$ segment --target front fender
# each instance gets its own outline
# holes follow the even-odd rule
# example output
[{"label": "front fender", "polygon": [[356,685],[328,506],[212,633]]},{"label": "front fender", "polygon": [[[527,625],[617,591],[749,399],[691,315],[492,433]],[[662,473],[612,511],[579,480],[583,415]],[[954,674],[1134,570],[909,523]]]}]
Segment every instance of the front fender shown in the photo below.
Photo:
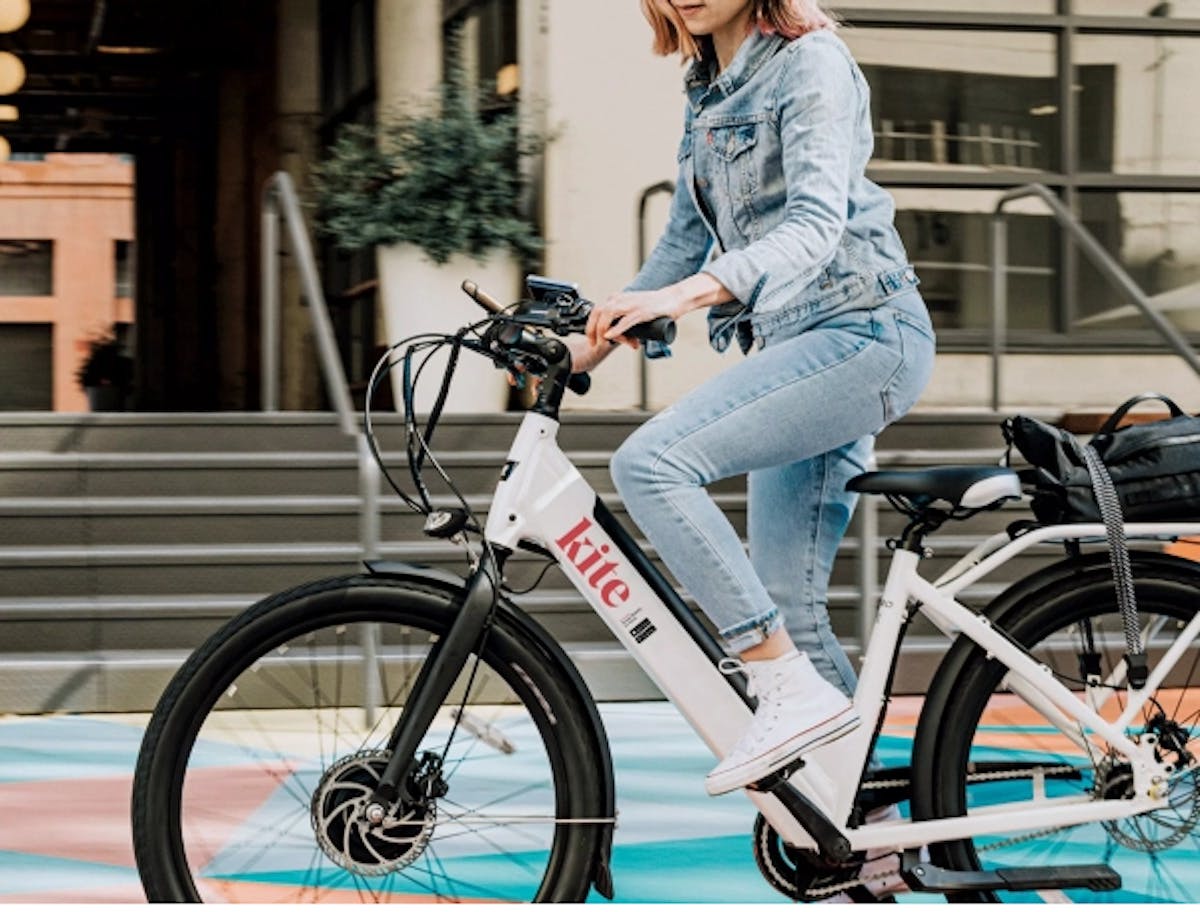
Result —
[{"label": "front fender", "polygon": [[[606,817],[616,817],[615,781],[609,744],[603,723],[591,693],[578,670],[557,641],[539,624],[525,612],[501,596],[497,610],[504,612],[507,621],[537,643],[573,688],[589,715],[591,726],[592,753],[602,774]],[[467,584],[463,578],[434,568],[393,561],[369,561],[364,564],[372,575],[402,581],[411,581],[433,586],[465,598]],[[601,895],[610,900],[614,897],[611,869],[611,855],[613,828],[611,824],[605,827],[598,854],[593,867],[592,882]]]}]

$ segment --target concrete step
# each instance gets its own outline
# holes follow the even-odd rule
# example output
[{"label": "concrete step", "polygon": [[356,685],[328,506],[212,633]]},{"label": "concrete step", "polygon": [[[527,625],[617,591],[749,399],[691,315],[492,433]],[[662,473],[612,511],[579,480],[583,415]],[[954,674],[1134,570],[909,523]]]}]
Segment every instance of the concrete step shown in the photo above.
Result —
[{"label": "concrete step", "polygon": [[[69,546],[172,543],[177,544],[263,543],[297,541],[358,541],[361,498],[351,495],[245,495],[241,496],[27,497],[0,497],[0,546]],[[413,540],[422,538],[423,517],[411,511],[388,491],[380,500],[382,540]],[[1029,516],[1026,505],[1014,502],[999,510],[978,515],[967,522],[953,525],[949,530],[982,536],[1005,529],[1011,522]],[[724,491],[713,492],[713,498],[741,536],[745,537],[747,504],[743,484],[733,480]],[[907,520],[881,501],[878,510],[881,535],[897,536]],[[468,506],[480,517],[485,517],[492,500],[491,492],[467,495]],[[631,524],[625,506],[614,493],[604,494],[605,503],[625,523]],[[432,500],[437,509],[459,506],[458,498],[440,496]]]},{"label": "concrete step", "polygon": [[[98,453],[319,451],[353,449],[353,442],[341,433],[335,414],[307,413],[202,413],[194,414],[106,413],[88,414],[0,413],[0,452]],[[882,433],[880,447],[903,449],[933,446],[962,448],[1003,447],[998,425],[1003,416],[982,410],[950,409],[915,411]],[[648,413],[571,411],[564,413],[560,435],[563,447],[581,449],[611,449],[648,418]],[[495,415],[455,415],[442,418],[433,443],[446,450],[492,446],[504,450],[523,416],[518,413]],[[373,415],[373,424],[384,441],[403,442],[402,417],[392,412]],[[1024,413],[1052,421],[1062,418],[1058,411],[1013,407],[1004,414]]]},{"label": "concrete step", "polygon": [[[59,693],[64,708],[84,692],[89,708],[146,703],[162,687],[170,668],[228,618],[266,594],[314,579],[358,571],[358,469],[355,442],[341,434],[332,415],[72,416],[0,416],[0,651],[22,657],[41,695]],[[878,455],[880,467],[996,463],[1002,448],[996,417],[989,414],[915,415],[884,432]],[[620,671],[599,679],[609,700],[623,687],[636,696],[644,679],[626,657],[611,655],[608,629],[556,569],[548,572],[538,590],[515,599],[572,650],[586,643],[602,643],[592,666]],[[477,511],[486,509],[520,415],[455,417],[442,423],[433,442],[438,457]],[[613,494],[608,468],[611,452],[646,415],[577,413],[567,416],[559,441],[628,528],[633,526]],[[383,489],[383,556],[463,573],[466,565],[461,549],[419,535],[420,518],[411,516]],[[853,526],[835,567],[829,603],[835,631],[849,642],[858,631],[857,531]],[[927,568],[934,575],[982,539],[1026,514],[1016,505],[946,529]],[[381,443],[399,483],[409,488],[401,425],[393,414],[378,419]],[[744,479],[730,479],[713,486],[712,491],[740,534],[746,531]],[[543,567],[540,559],[525,555],[511,561],[509,577],[516,589],[531,584]],[[971,588],[966,601],[981,605],[1004,586],[1004,576]],[[1058,556],[1045,549],[1004,569],[1016,575]],[[885,506],[879,515],[882,536],[898,535],[904,520]],[[0,680],[0,707],[11,708],[17,682]],[[451,504],[450,491],[428,476],[437,503]],[[881,575],[888,554],[880,544]]]}]

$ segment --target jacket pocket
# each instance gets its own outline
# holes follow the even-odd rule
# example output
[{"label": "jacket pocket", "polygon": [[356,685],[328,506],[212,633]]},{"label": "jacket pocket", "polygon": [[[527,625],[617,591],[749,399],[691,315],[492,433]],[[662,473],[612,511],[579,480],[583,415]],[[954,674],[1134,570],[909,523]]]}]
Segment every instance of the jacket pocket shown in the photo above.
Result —
[{"label": "jacket pocket", "polygon": [[886,304],[878,308],[881,315],[890,311],[891,325],[900,354],[900,363],[881,391],[885,420],[890,423],[903,416],[915,405],[931,378],[935,354],[935,340],[931,327]]},{"label": "jacket pocket", "polygon": [[765,127],[758,123],[743,123],[725,126],[714,126],[708,129],[706,136],[713,154],[715,170],[723,172],[718,178],[731,218],[747,244],[760,238],[759,215],[754,204],[760,181],[758,158],[755,149],[759,142],[759,131]]},{"label": "jacket pocket", "polygon": [[709,128],[708,134],[711,138],[711,146],[714,153],[726,162],[732,162],[755,146],[757,142],[757,124],[748,123],[744,124]]}]

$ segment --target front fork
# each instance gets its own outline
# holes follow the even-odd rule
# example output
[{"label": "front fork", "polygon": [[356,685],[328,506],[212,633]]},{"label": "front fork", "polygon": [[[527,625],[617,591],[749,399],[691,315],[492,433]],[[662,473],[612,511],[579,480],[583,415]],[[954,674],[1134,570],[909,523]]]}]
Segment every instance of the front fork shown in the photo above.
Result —
[{"label": "front fork", "polygon": [[391,756],[366,807],[368,822],[379,824],[385,819],[388,808],[402,798],[418,799],[425,796],[403,795],[401,790],[416,766],[416,751],[472,653],[477,651],[495,605],[501,569],[486,550],[477,567],[468,579],[462,603],[449,630],[434,643],[425,662],[419,672],[388,742]]}]

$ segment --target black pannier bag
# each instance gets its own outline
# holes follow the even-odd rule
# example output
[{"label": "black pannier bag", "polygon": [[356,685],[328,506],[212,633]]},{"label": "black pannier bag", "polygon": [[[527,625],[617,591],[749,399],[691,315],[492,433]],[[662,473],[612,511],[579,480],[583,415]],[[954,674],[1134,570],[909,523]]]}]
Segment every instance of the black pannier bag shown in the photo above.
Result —
[{"label": "black pannier bag", "polygon": [[[1148,668],[1136,605],[1136,594],[1123,523],[1140,520],[1188,520],[1200,517],[1200,418],[1187,415],[1168,397],[1150,393],[1132,397],[1114,412],[1088,444],[1081,443],[1073,434],[1021,415],[1006,420],[1002,426],[1007,442],[1024,456],[1032,467],[1019,474],[1034,490],[1032,509],[1042,523],[1103,522],[1126,643],[1127,681],[1132,688],[1140,690],[1147,684]],[[1167,404],[1171,418],[1118,429],[1119,422],[1135,404],[1154,399]]]},{"label": "black pannier bag", "polygon": [[[1131,398],[1111,414],[1087,446],[1094,450],[1112,481],[1125,521],[1176,520],[1200,520],[1200,417],[1189,416],[1166,396],[1149,393]],[[1042,523],[1098,522],[1103,519],[1095,496],[1084,443],[1067,431],[1026,416],[1017,416],[1004,420],[1003,431],[1010,448],[1014,447],[1032,466],[1019,473],[1024,483],[1033,489],[1032,511]],[[1120,428],[1116,427],[1135,404],[1153,399],[1167,404],[1170,418]]]}]

